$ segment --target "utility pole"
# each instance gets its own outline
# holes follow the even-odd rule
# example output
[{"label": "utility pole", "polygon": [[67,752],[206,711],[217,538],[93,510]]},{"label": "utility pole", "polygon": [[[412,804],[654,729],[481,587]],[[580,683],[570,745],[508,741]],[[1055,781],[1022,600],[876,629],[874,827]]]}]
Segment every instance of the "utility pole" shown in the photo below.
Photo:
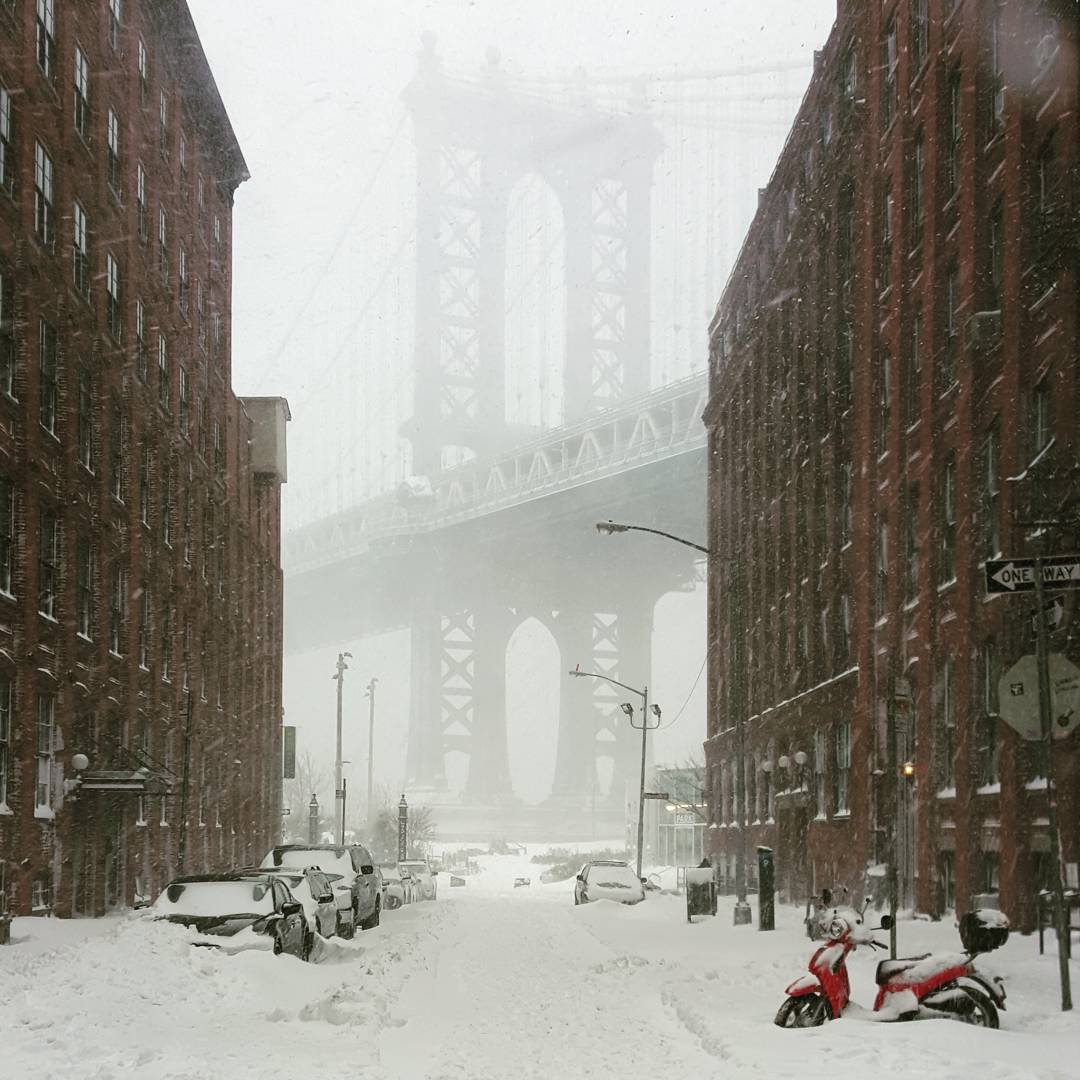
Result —
[{"label": "utility pole", "polygon": [[1071,1011],[1072,1005],[1069,960],[1069,935],[1062,877],[1061,844],[1057,815],[1057,800],[1053,760],[1053,737],[1051,717],[1051,685],[1050,681],[1043,576],[1043,556],[1036,556],[1034,560],[1034,582],[1036,637],[1036,651],[1041,731],[1046,751],[1047,791],[1047,817],[1053,870],[1054,918],[1058,953],[1062,1011]]},{"label": "utility pole", "polygon": [[373,676],[367,686],[366,691],[369,701],[369,732],[367,766],[367,786],[365,819],[368,836],[372,833],[373,819],[373,765],[375,710],[375,701],[377,678]]},{"label": "utility pole", "polygon": [[335,769],[335,816],[340,823],[340,829],[343,835],[344,821],[344,792],[342,783],[343,775],[342,734],[343,700],[343,685],[344,673],[348,668],[344,657],[351,658],[352,654],[346,651],[338,654],[336,665],[336,673],[332,678],[337,681],[336,704],[336,746]]}]

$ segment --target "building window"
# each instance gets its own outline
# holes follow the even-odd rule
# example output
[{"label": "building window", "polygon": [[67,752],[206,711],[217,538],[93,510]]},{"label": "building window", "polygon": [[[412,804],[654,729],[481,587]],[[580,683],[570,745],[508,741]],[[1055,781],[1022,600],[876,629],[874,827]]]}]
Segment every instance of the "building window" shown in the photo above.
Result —
[{"label": "building window", "polygon": [[189,282],[187,268],[187,263],[186,250],[181,246],[179,253],[178,273],[179,285],[179,303],[180,311],[187,316],[189,305]]},{"label": "building window", "polygon": [[1003,203],[999,199],[991,214],[989,229],[989,259],[990,263],[989,284],[989,309],[1001,311],[1003,295],[1004,257]]},{"label": "building window", "polygon": [[74,60],[74,124],[76,132],[85,140],[89,137],[89,71],[87,57],[80,47],[76,45]]},{"label": "building window", "polygon": [[36,48],[37,62],[44,75],[50,80],[55,80],[56,54],[54,0],[36,0]]},{"label": "building window", "polygon": [[899,55],[896,19],[894,15],[887,25],[882,43],[882,130],[890,127],[896,115],[897,99],[897,76]]},{"label": "building window", "polygon": [[945,459],[942,471],[940,512],[941,532],[941,561],[939,569],[940,581],[944,584],[955,580],[956,510],[956,460],[954,452],[950,452]]},{"label": "building window", "polygon": [[907,429],[914,427],[921,419],[920,398],[922,371],[921,326],[921,312],[917,307],[913,314],[909,328],[906,356],[906,366],[904,384],[904,421]]},{"label": "building window", "polygon": [[878,402],[876,436],[876,450],[879,457],[887,453],[889,446],[889,434],[891,415],[891,359],[888,351],[883,349],[878,375]]},{"label": "building window", "polygon": [[905,539],[906,595],[909,603],[917,600],[919,587],[919,532],[918,521],[919,499],[919,487],[917,483],[910,485],[907,492],[904,527]]},{"label": "building window", "polygon": [[124,445],[126,436],[124,415],[119,401],[114,400],[111,409],[110,442],[109,464],[110,468],[110,491],[113,497],[119,501],[123,502],[125,485],[124,466]]},{"label": "building window", "polygon": [[196,321],[196,337],[199,348],[205,353],[207,346],[207,336],[205,312],[205,299],[202,279],[195,279],[195,288],[196,303],[195,307]]},{"label": "building window", "polygon": [[983,697],[983,714],[979,735],[980,779],[983,785],[996,784],[1000,779],[999,772],[1000,738],[997,682],[998,676],[996,654],[993,642],[988,641],[983,644],[982,653]]},{"label": "building window", "polygon": [[[10,772],[11,748],[12,683],[8,675],[0,673],[0,807],[8,809],[8,789]],[[0,912],[6,912],[8,908],[6,901],[6,887],[0,890]],[[0,868],[0,879],[4,871]]]},{"label": "building window", "polygon": [[85,536],[79,536],[76,545],[75,590],[76,628],[78,635],[88,640],[92,638],[92,608],[93,586],[92,576],[93,562],[93,552],[90,539]]},{"label": "building window", "polygon": [[814,752],[815,813],[817,818],[824,819],[827,813],[826,800],[826,737],[824,732],[819,730],[815,733]]},{"label": "building window", "polygon": [[40,384],[39,417],[41,425],[52,435],[57,435],[58,405],[58,345],[56,328],[42,318],[39,322],[39,364]]},{"label": "building window", "polygon": [[140,243],[145,245],[149,240],[148,221],[148,209],[146,193],[146,174],[144,168],[141,163],[137,165],[136,182],[136,205],[137,233]]},{"label": "building window", "polygon": [[201,225],[203,222],[205,211],[205,184],[204,177],[200,174],[197,179],[196,192],[196,210],[197,222]]},{"label": "building window", "polygon": [[137,67],[138,73],[140,106],[145,109],[148,101],[148,56],[145,42],[140,38],[138,42],[137,55]]},{"label": "building window", "polygon": [[151,501],[151,454],[149,446],[144,444],[141,450],[139,465],[139,493],[140,519],[143,525],[149,527],[150,523]]},{"label": "building window", "polygon": [[878,525],[877,564],[875,578],[875,617],[878,622],[887,617],[887,596],[889,560],[888,543],[888,525],[883,519]]},{"label": "building window", "polygon": [[925,62],[928,54],[928,33],[929,27],[928,0],[913,0],[910,16],[911,58],[912,73],[917,73]]},{"label": "building window", "polygon": [[38,609],[40,614],[50,619],[55,619],[57,611],[57,588],[59,577],[59,528],[56,515],[50,510],[43,508],[39,511],[38,559]]},{"label": "building window", "polygon": [[10,93],[0,85],[0,186],[10,193],[13,189],[14,183],[14,147],[12,137],[12,106]]},{"label": "building window", "polygon": [[922,241],[924,204],[923,190],[925,158],[924,139],[921,128],[914,138],[911,160],[911,174],[909,188],[909,204],[910,242],[912,250],[916,248]]},{"label": "building window", "polygon": [[53,162],[40,143],[35,143],[35,228],[38,239],[45,246],[51,250],[55,241],[54,189]]},{"label": "building window", "polygon": [[107,137],[106,141],[107,179],[114,193],[119,196],[122,190],[119,121],[116,113],[110,108],[107,115]]},{"label": "building window", "polygon": [[833,798],[834,814],[844,814],[849,812],[849,788],[851,755],[850,740],[851,730],[849,721],[843,721],[834,728]]},{"label": "building window", "polygon": [[1032,416],[1033,420],[1032,431],[1034,442],[1033,450],[1037,455],[1047,448],[1052,438],[1051,423],[1050,397],[1048,383],[1048,379],[1044,378],[1038,384],[1033,392],[1032,405]]},{"label": "building window", "polygon": [[161,89],[159,97],[159,150],[160,156],[167,161],[169,155],[168,140],[168,101],[165,89]]},{"label": "building window", "polygon": [[961,147],[962,143],[962,108],[961,79],[959,70],[955,70],[950,76],[948,86],[948,139],[946,149],[946,180],[948,194],[950,198],[958,193],[960,184]]},{"label": "building window", "polygon": [[124,571],[119,562],[115,562],[111,569],[109,595],[109,651],[113,654],[118,656],[122,655],[122,638],[123,618],[126,592]]},{"label": "building window", "polygon": [[955,770],[955,706],[953,676],[953,660],[944,659],[940,674],[939,754],[940,786],[946,790],[954,789],[956,781]]},{"label": "building window", "polygon": [[185,436],[189,436],[190,422],[188,379],[186,368],[179,366],[179,385],[178,414],[181,433]]},{"label": "building window", "polygon": [[44,810],[50,816],[53,806],[52,771],[55,748],[55,694],[39,691],[37,695],[36,730],[36,766],[35,811]]},{"label": "building window", "polygon": [[996,420],[988,432],[984,447],[984,474],[985,482],[984,493],[985,515],[985,553],[987,558],[993,558],[1001,553],[1000,512],[1000,451],[998,427]]},{"label": "building window", "polygon": [[168,412],[170,401],[169,368],[167,342],[165,336],[159,332],[158,337],[158,398],[160,406]]},{"label": "building window", "polygon": [[845,593],[840,596],[840,646],[842,659],[847,662],[850,657],[851,623],[851,608],[849,596]]},{"label": "building window", "polygon": [[219,421],[214,420],[212,424],[213,458],[213,465],[215,474],[221,476],[224,471],[224,450],[221,432],[221,427]]},{"label": "building window", "polygon": [[856,98],[858,86],[857,65],[857,59],[854,45],[850,45],[845,52],[842,65],[842,91],[846,99],[852,101]]},{"label": "building window", "polygon": [[92,471],[93,465],[93,392],[92,377],[88,369],[80,367],[77,374],[77,460],[86,469]]},{"label": "building window", "polygon": [[137,299],[135,309],[135,333],[136,373],[141,381],[146,382],[148,378],[148,350],[146,338],[145,317],[145,309],[141,299]]},{"label": "building window", "polygon": [[172,533],[171,529],[172,517],[173,473],[172,461],[166,463],[164,470],[160,518],[161,522],[162,541],[166,548],[171,548]]},{"label": "building window", "polygon": [[107,324],[108,332],[115,342],[120,342],[122,338],[122,322],[121,289],[119,265],[110,252],[106,259],[107,313]]},{"label": "building window", "polygon": [[891,188],[891,178],[886,175],[885,182],[887,186],[883,192],[881,207],[881,247],[879,255],[879,277],[878,286],[879,292],[884,292],[889,289],[891,284],[894,200]]},{"label": "building window", "polygon": [[15,382],[15,368],[16,364],[14,282],[13,276],[0,270],[0,392],[10,398],[14,398]]},{"label": "building window", "polygon": [[992,0],[989,24],[990,46],[990,80],[988,105],[989,109],[988,124],[991,139],[1000,133],[1004,128],[1005,96],[1004,69],[1002,56],[1001,5],[996,0]]},{"label": "building window", "polygon": [[167,211],[163,208],[159,208],[158,261],[159,277],[162,288],[168,288],[169,276],[167,241]]},{"label": "building window", "polygon": [[945,295],[946,316],[945,327],[945,339],[939,379],[940,383],[939,390],[943,393],[949,390],[957,381],[957,364],[959,348],[959,276],[957,266],[951,265],[947,272]]},{"label": "building window", "polygon": [[16,534],[15,496],[12,482],[5,478],[0,478],[0,592],[8,596],[13,596],[13,574]]},{"label": "building window", "polygon": [[220,247],[221,243],[221,224],[219,216],[215,214],[213,220],[212,234],[215,247]]},{"label": "building window", "polygon": [[76,201],[73,205],[73,279],[76,292],[85,299],[89,299],[90,291],[90,277],[87,216],[82,206]]},{"label": "building window", "polygon": [[144,581],[140,585],[139,604],[138,645],[138,662],[141,669],[149,671],[149,637],[151,630],[151,597],[148,583]]}]

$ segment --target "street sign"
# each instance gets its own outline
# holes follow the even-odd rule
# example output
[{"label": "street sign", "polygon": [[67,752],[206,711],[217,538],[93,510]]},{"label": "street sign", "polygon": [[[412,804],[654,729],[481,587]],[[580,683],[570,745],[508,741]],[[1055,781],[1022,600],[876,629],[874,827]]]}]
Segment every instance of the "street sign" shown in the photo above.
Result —
[{"label": "street sign", "polygon": [[[1044,626],[1051,631],[1058,629],[1063,622],[1065,610],[1065,603],[1063,597],[1055,597],[1052,601],[1045,605],[1043,611]],[[1032,627],[1034,632],[1038,634],[1038,620],[1036,616],[1032,616]]]},{"label": "street sign", "polygon": [[664,800],[667,801],[670,797],[668,793],[660,792],[643,792],[643,798],[648,799]]},{"label": "street sign", "polygon": [[282,815],[286,816],[291,814],[291,808],[287,807],[283,807],[281,811]]},{"label": "street sign", "polygon": [[[999,711],[1002,719],[1027,741],[1038,741],[1043,738],[1039,710],[1038,677],[1036,655],[1027,653],[1002,676],[998,683]],[[1080,669],[1060,653],[1051,653],[1048,658],[1051,692],[1051,727],[1054,738],[1066,738],[1080,723]]]},{"label": "street sign", "polygon": [[700,819],[694,813],[675,813],[674,825],[696,825]]},{"label": "street sign", "polygon": [[[991,594],[1030,592],[1035,590],[1034,558],[1018,558],[1003,560],[987,560],[985,567],[986,590]],[[1080,589],[1080,555],[1044,557],[1042,574],[1044,586],[1055,589]]]}]

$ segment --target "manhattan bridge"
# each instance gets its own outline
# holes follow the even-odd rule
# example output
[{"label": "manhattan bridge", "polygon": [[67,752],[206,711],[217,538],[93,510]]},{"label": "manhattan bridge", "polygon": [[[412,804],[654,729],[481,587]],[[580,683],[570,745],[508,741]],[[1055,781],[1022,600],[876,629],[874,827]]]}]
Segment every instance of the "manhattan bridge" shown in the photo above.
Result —
[{"label": "manhattan bridge", "polygon": [[433,35],[425,35],[414,74],[404,73],[401,121],[369,177],[358,179],[360,200],[380,194],[384,220],[364,249],[371,280],[348,300],[349,327],[315,356],[307,403],[328,419],[305,459],[306,478],[290,486],[286,543],[286,654],[405,629],[410,641],[406,784],[450,808],[515,808],[507,751],[506,655],[509,639],[525,620],[535,619],[548,629],[561,657],[557,744],[549,797],[541,807],[518,811],[510,834],[526,835],[538,815],[567,825],[584,800],[616,820],[637,767],[639,740],[619,711],[620,691],[606,682],[570,678],[573,665],[639,685],[649,682],[654,608],[666,593],[703,589],[705,567],[687,548],[598,539],[594,523],[611,517],[704,541],[707,324],[810,73],[806,60],[731,70],[572,74],[564,80],[506,72],[495,49],[472,71],[451,71]]}]

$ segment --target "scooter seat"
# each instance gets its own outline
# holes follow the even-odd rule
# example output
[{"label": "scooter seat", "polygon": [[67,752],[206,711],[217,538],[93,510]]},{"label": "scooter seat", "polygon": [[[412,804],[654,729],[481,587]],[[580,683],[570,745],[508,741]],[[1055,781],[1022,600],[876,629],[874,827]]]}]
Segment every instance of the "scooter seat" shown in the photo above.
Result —
[{"label": "scooter seat", "polygon": [[915,957],[883,960],[878,963],[876,973],[876,985],[884,985],[893,977],[911,968],[923,960],[928,958],[931,954],[925,954]]}]

